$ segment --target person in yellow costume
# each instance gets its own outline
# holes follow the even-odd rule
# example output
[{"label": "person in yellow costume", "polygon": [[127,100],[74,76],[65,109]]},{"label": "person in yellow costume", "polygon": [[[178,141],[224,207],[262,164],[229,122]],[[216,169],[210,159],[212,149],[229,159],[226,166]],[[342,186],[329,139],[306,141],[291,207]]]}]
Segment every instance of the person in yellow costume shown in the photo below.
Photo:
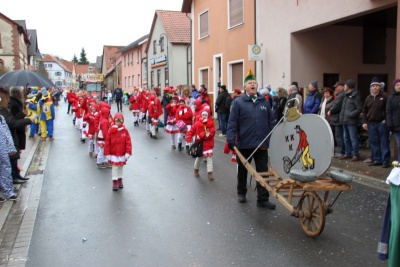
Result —
[{"label": "person in yellow costume", "polygon": [[53,133],[54,128],[52,127],[54,126],[55,112],[54,105],[48,92],[45,88],[42,88],[42,97],[39,101],[37,106],[37,110],[39,115],[39,120],[42,140],[45,141],[48,136],[50,141],[54,140]]},{"label": "person in yellow costume", "polygon": [[[33,93],[29,94],[27,100],[25,101],[26,103],[27,117],[31,118],[32,117],[39,112],[37,112],[37,107],[36,94]],[[38,119],[35,119],[30,125],[29,135],[29,139],[35,139],[36,129],[38,121]]]}]

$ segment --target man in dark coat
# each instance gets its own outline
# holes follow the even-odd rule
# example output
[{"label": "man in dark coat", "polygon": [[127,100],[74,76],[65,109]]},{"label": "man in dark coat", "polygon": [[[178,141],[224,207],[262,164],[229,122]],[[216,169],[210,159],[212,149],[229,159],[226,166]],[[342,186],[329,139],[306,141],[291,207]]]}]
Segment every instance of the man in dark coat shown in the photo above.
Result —
[{"label": "man in dark coat", "polygon": [[328,115],[331,116],[330,124],[334,127],[334,132],[335,142],[338,148],[338,152],[335,154],[335,158],[339,158],[343,156],[345,153],[345,149],[343,139],[343,126],[340,122],[339,117],[342,105],[345,95],[344,87],[344,83],[339,81],[334,85],[334,86],[336,94],[336,98],[333,101],[333,103],[329,111],[328,110]]},{"label": "man in dark coat", "polygon": [[[355,89],[356,83],[355,81],[350,79],[345,84],[345,95],[339,117],[340,119],[340,123],[343,124],[344,137],[345,151],[345,155],[340,158],[340,160],[348,159],[352,162],[359,161],[359,140],[357,134],[357,127],[361,112],[363,106],[360,92]],[[352,158],[352,148],[354,153]]]},{"label": "man in dark coat", "polygon": [[217,97],[215,105],[216,107],[216,111],[218,115],[219,125],[220,130],[221,128],[221,134],[218,136],[226,136],[227,122],[227,116],[229,113],[229,109],[227,106],[227,102],[231,97],[227,90],[226,86],[225,85],[221,85],[219,89],[220,92]]},{"label": "man in dark coat", "polygon": [[[264,172],[268,171],[268,155],[269,139],[264,140],[275,126],[275,120],[273,116],[269,102],[262,95],[257,93],[258,84],[254,75],[250,70],[244,81],[245,93],[242,97],[236,98],[232,103],[228,124],[227,133],[227,144],[232,151],[236,146],[242,155],[251,163],[252,158],[254,158],[257,172]],[[240,160],[238,162],[237,186],[238,202],[242,203],[246,203],[247,183],[247,177],[248,171]],[[274,209],[277,206],[269,201],[269,191],[258,182],[256,183],[257,193],[257,206],[261,208]]]}]

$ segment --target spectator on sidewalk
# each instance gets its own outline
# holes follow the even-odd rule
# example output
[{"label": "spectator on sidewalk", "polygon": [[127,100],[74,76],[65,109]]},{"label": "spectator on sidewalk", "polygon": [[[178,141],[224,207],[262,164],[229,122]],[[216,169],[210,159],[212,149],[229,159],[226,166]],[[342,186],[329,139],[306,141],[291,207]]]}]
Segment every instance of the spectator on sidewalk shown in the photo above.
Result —
[{"label": "spectator on sidewalk", "polygon": [[[31,124],[37,116],[37,115],[30,118],[25,118],[25,114],[18,114],[16,119],[13,115],[9,110],[9,106],[10,94],[8,90],[6,90],[2,87],[0,87],[0,113],[4,118],[8,126],[12,136],[15,148],[17,153],[10,155],[10,162],[12,167],[13,173],[13,183],[17,184],[21,184],[30,178],[25,178],[21,176],[18,167],[18,160],[20,157],[19,151],[20,149],[19,139],[17,135],[17,129],[25,129],[26,126]],[[22,178],[24,179],[17,179]]]},{"label": "spectator on sidewalk", "polygon": [[229,94],[225,85],[221,85],[219,89],[219,93],[216,100],[215,105],[216,106],[215,111],[216,111],[218,115],[219,127],[221,130],[221,134],[218,135],[220,136],[226,136],[227,122],[227,114],[229,114],[229,109],[226,104],[227,104],[228,98],[231,98],[230,94]]},{"label": "spectator on sidewalk", "polygon": [[328,113],[333,103],[334,98],[333,95],[333,91],[331,88],[327,87],[325,87],[323,91],[323,97],[318,113],[320,116],[327,120],[327,121],[330,125],[331,116]]},{"label": "spectator on sidewalk", "polygon": [[336,155],[335,153],[335,158],[340,158],[345,155],[345,148],[343,138],[343,126],[340,122],[340,118],[339,117],[345,95],[344,87],[344,83],[339,81],[337,82],[336,82],[334,86],[336,94],[336,98],[333,100],[332,105],[329,111],[328,110],[328,115],[332,117],[331,118],[330,124],[333,126],[334,130],[335,143],[338,149]]},{"label": "spectator on sidewalk", "polygon": [[387,101],[386,110],[386,114],[387,128],[388,126],[390,132],[395,136],[397,142],[398,148],[398,150],[397,161],[400,162],[400,79],[395,79],[393,82],[394,92],[388,97]]},{"label": "spectator on sidewalk", "polygon": [[372,162],[367,166],[381,166],[384,168],[389,168],[391,158],[390,154],[389,135],[389,131],[386,122],[386,106],[387,98],[381,90],[381,85],[379,80],[377,77],[373,77],[370,86],[370,95],[368,95],[364,102],[362,113],[363,128],[368,132],[370,145],[372,154],[371,158]]},{"label": "spectator on sidewalk", "polygon": [[[345,151],[345,155],[339,158],[341,160],[348,159],[352,162],[359,161],[360,158],[359,153],[359,140],[357,134],[357,126],[358,122],[362,109],[362,104],[361,95],[359,91],[355,89],[356,83],[354,80],[350,79],[345,82],[345,96],[342,104],[341,111],[339,116],[339,120],[340,124],[343,124]],[[352,155],[352,149],[354,154]]]},{"label": "spectator on sidewalk", "polygon": [[17,200],[17,196],[15,195],[12,177],[12,170],[10,162],[10,156],[14,154],[18,154],[18,152],[15,148],[12,136],[6,122],[4,117],[0,115],[0,141],[1,139],[0,146],[0,188],[2,192],[3,197],[0,197],[0,202],[4,202],[5,199],[12,200]]},{"label": "spectator on sidewalk", "polygon": [[306,114],[317,114],[319,109],[322,97],[322,94],[319,92],[318,87],[318,81],[311,81],[309,85],[309,91],[307,96],[305,100],[303,113]]},{"label": "spectator on sidewalk", "polygon": [[[287,107],[289,108],[294,106],[297,105],[297,109],[301,112],[302,112],[303,99],[298,90],[297,83],[298,82],[292,82],[292,86],[291,84],[288,88],[288,98]],[[290,101],[288,101],[294,98],[297,98],[298,102],[294,100]]]}]

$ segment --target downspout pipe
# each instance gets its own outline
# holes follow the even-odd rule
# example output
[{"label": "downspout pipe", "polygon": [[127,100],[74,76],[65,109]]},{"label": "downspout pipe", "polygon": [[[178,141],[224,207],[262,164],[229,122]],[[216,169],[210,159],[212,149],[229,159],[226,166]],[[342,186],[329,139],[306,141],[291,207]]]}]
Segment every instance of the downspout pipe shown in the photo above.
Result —
[{"label": "downspout pipe", "polygon": [[[190,22],[190,42],[188,46],[187,45],[187,50],[186,54],[187,58],[187,84],[189,88],[192,83],[192,82],[190,78],[191,77],[190,73],[192,69],[192,20],[190,16],[189,17],[187,12],[186,15],[189,18]],[[189,67],[190,65],[190,69]]]}]

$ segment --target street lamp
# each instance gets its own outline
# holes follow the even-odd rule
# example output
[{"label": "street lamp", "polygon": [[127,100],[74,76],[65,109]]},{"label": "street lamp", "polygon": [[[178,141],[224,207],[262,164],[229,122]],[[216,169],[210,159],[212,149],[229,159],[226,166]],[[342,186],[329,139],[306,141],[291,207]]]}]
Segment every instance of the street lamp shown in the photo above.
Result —
[{"label": "street lamp", "polygon": [[[168,37],[166,33],[161,33],[159,37],[160,38],[159,43],[160,46],[163,50],[164,46],[164,39],[161,39],[161,36],[165,36],[167,44],[167,48],[166,59],[168,75],[166,78],[165,76],[167,82],[166,83],[165,81],[165,86],[166,88],[168,82],[168,85],[169,85],[169,59],[168,42]],[[164,69],[164,73],[165,75],[165,71]]]}]

